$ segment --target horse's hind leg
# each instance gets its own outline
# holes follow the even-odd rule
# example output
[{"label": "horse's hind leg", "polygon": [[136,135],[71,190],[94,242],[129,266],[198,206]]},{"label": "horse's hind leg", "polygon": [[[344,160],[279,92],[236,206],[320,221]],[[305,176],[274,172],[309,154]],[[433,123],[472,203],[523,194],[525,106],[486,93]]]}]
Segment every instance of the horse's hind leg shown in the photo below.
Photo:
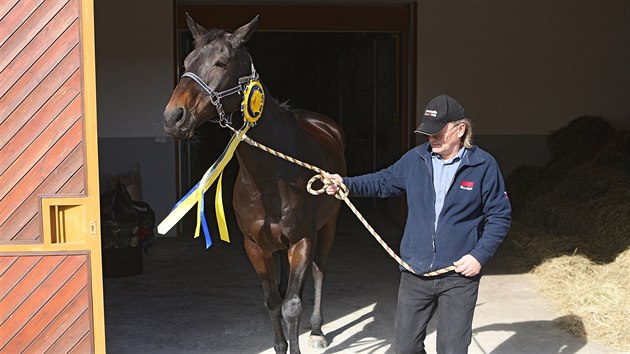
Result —
[{"label": "horse's hind leg", "polygon": [[274,340],[274,348],[277,354],[283,354],[287,352],[288,345],[284,335],[281,320],[281,306],[282,300],[275,282],[275,277],[273,257],[273,253],[264,251],[255,243],[245,236],[244,241],[244,246],[250,260],[261,281],[262,286],[265,299],[265,304],[270,316],[275,337]]},{"label": "horse's hind leg", "polygon": [[311,346],[315,348],[324,348],[329,345],[321,329],[323,323],[322,306],[322,293],[323,283],[327,270],[328,256],[335,237],[337,216],[335,216],[325,224],[323,228],[318,231],[318,239],[317,250],[314,261],[312,263],[312,273],[314,281],[314,306],[312,315],[310,321],[312,330],[309,339]]}]

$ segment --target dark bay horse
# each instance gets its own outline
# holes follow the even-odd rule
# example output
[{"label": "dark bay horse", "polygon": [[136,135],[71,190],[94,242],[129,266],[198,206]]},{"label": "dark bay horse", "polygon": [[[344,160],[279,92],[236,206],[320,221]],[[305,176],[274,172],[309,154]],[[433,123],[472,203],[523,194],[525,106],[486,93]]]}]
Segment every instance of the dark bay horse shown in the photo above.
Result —
[{"label": "dark bay horse", "polygon": [[[289,347],[280,321],[285,320],[291,353],[299,353],[299,322],[302,310],[301,296],[307,269],[311,264],[315,291],[311,338],[316,346],[326,346],[326,341],[322,332],[321,293],[330,249],[333,243],[340,202],[331,196],[314,196],[307,193],[306,185],[313,172],[243,143],[236,148],[239,170],[233,193],[233,204],[239,228],[244,236],[244,248],[262,283],[265,305],[269,312],[275,336],[274,347],[277,353],[285,353]],[[208,30],[196,23],[188,15],[188,25],[195,42],[195,48],[184,61],[186,72],[175,89],[164,113],[164,126],[167,133],[176,139],[190,138],[198,125],[206,121],[227,125],[231,111],[240,117],[242,92],[238,87],[255,76],[252,59],[244,45],[256,29],[258,17],[231,33],[216,29]],[[267,93],[261,117],[247,133],[253,140],[327,171],[345,174],[344,137],[341,127],[328,117],[305,110],[290,110],[282,106]],[[273,257],[274,252],[286,250],[289,271],[286,292],[283,297],[278,289]]]}]

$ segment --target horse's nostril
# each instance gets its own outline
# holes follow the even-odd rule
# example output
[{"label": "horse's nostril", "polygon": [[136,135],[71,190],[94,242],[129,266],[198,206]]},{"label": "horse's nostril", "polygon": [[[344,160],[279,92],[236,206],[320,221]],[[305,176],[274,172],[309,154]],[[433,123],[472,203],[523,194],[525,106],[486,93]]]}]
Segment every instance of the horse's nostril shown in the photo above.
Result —
[{"label": "horse's nostril", "polygon": [[179,107],[177,108],[172,110],[168,110],[168,109],[164,112],[165,122],[166,125],[176,125],[181,124],[185,116],[185,112],[183,108]]},{"label": "horse's nostril", "polygon": [[184,117],[184,110],[181,108],[177,108],[173,113],[174,122],[176,123],[180,123],[180,122]]}]

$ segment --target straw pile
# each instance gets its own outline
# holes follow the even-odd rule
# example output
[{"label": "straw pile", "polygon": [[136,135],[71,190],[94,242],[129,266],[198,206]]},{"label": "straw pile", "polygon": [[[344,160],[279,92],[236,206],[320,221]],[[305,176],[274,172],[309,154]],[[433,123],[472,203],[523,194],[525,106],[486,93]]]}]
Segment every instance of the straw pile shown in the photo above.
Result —
[{"label": "straw pile", "polygon": [[630,350],[630,335],[627,331],[630,327],[630,278],[628,272],[630,265],[630,250],[626,250],[618,256],[614,262],[604,265],[596,264],[583,255],[565,256],[549,259],[539,266],[533,272],[538,281],[543,294],[550,299],[554,306],[564,314],[568,314],[573,316],[563,316],[557,325],[578,336],[597,340],[622,350]]},{"label": "straw pile", "polygon": [[543,291],[564,315],[558,324],[578,335],[601,341],[623,350],[630,350],[630,336],[626,333],[630,323],[630,135],[623,131],[617,131],[599,117],[580,117],[565,127],[551,134],[549,144],[552,160],[546,168],[524,166],[515,170],[506,182],[513,207],[513,227],[497,256],[512,265],[512,271],[533,271]]}]

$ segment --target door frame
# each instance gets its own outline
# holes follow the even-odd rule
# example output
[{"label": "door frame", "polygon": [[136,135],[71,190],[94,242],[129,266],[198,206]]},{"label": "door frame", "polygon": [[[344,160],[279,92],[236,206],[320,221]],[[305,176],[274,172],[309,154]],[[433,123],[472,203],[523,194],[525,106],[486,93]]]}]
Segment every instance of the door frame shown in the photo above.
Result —
[{"label": "door frame", "polygon": [[[405,4],[375,4],[359,5],[355,4],[335,5],[290,4],[274,5],[176,4],[174,16],[174,51],[175,55],[174,66],[174,86],[178,80],[178,69],[177,52],[179,54],[178,31],[187,29],[186,14],[193,16],[196,22],[212,27],[225,29],[231,31],[248,22],[256,15],[260,15],[261,19],[258,25],[258,30],[281,31],[388,32],[397,32],[400,36],[400,53],[404,53],[401,58],[399,104],[401,121],[400,142],[400,151],[401,155],[415,144],[413,133],[416,121],[416,106],[417,72],[416,68],[417,56],[417,5],[415,1]],[[184,193],[181,177],[182,162],[180,158],[182,147],[180,142],[175,142],[176,152],[176,195],[180,198]],[[406,200],[402,197],[400,219],[402,224],[406,217]],[[177,234],[181,235],[181,224],[177,229]]]}]

